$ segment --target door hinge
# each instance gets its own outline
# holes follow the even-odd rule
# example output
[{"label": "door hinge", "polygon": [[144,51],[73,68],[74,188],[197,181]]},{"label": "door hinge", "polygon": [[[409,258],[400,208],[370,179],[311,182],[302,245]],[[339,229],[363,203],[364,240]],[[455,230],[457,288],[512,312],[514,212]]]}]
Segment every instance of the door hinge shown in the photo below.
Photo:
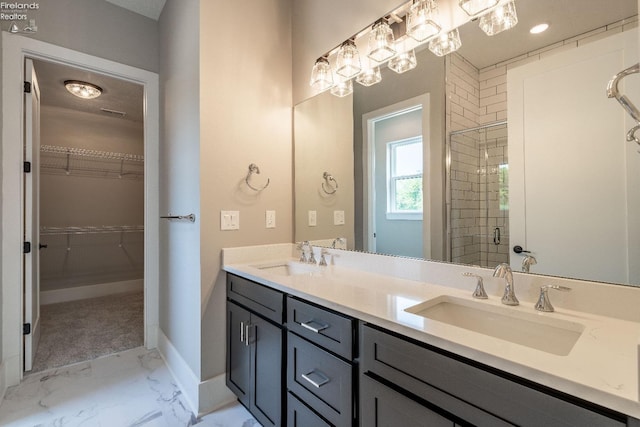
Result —
[{"label": "door hinge", "polygon": [[29,323],[24,323],[23,326],[23,335],[29,335],[31,332],[31,324]]},{"label": "door hinge", "polygon": [[31,93],[31,86],[32,86],[31,82],[25,81],[24,82],[24,93]]},{"label": "door hinge", "polygon": [[24,242],[23,245],[23,253],[25,253],[26,254],[31,252],[31,243],[29,242]]},{"label": "door hinge", "polygon": [[31,162],[27,161],[26,160],[23,164],[23,172],[26,173],[31,173]]}]

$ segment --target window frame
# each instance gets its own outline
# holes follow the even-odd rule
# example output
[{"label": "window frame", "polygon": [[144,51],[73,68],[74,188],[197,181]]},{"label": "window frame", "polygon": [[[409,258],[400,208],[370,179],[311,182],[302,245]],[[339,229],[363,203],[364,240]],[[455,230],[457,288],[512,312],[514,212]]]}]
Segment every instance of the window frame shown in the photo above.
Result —
[{"label": "window frame", "polygon": [[[387,186],[386,217],[387,220],[415,220],[419,221],[423,220],[424,212],[424,161],[422,172],[418,174],[404,175],[396,175],[395,172],[395,148],[406,145],[417,144],[421,144],[421,153],[424,150],[422,134],[418,136],[387,142],[387,160],[386,164],[387,168],[386,182]],[[397,205],[396,194],[396,182],[403,179],[411,179],[414,178],[420,178],[421,182],[423,204],[419,211],[404,211],[394,210]]]}]

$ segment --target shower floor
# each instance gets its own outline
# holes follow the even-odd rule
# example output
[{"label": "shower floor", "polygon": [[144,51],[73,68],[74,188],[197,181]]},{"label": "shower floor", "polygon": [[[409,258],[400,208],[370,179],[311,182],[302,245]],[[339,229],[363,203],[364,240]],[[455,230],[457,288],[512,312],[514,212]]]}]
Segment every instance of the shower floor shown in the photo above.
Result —
[{"label": "shower floor", "polygon": [[125,293],[89,299],[66,302],[41,306],[41,335],[32,372],[38,372],[53,368],[88,360],[144,345],[144,293],[141,291],[133,293]]}]

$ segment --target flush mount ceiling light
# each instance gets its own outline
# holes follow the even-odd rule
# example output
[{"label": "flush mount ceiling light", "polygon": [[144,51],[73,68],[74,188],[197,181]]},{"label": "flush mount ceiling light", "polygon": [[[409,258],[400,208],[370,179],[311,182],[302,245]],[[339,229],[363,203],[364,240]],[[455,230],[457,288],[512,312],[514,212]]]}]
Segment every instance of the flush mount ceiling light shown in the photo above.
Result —
[{"label": "flush mount ceiling light", "polygon": [[530,33],[533,34],[537,34],[541,33],[545,31],[549,28],[549,24],[545,23],[541,23],[541,24],[536,25],[529,30]]},{"label": "flush mount ceiling light", "polygon": [[516,4],[512,1],[498,6],[490,12],[484,15],[480,19],[479,27],[488,35],[491,36],[514,27],[518,22],[515,5]]},{"label": "flush mount ceiling light", "polygon": [[437,13],[437,5],[435,0],[414,0],[414,1],[407,15],[406,22],[406,34],[419,42],[425,41],[427,39],[436,35],[441,31],[441,27],[434,21],[434,17]]},{"label": "flush mount ceiling light", "polygon": [[98,97],[102,94],[102,89],[98,86],[90,83],[76,80],[66,80],[64,83],[66,89],[72,94],[80,98],[85,99],[93,99]]},{"label": "flush mount ceiling light", "polygon": [[500,0],[458,0],[459,7],[463,9],[469,16],[474,16],[479,14],[497,5]]},{"label": "flush mount ceiling light", "polygon": [[342,44],[338,52],[336,60],[336,73],[345,78],[350,78],[355,76],[360,72],[361,68],[360,58],[358,50],[353,40],[350,39]]},{"label": "flush mount ceiling light", "polygon": [[315,90],[319,92],[324,91],[333,86],[333,77],[331,67],[329,62],[326,57],[320,57],[316,62],[313,67],[311,75],[310,84]]},{"label": "flush mount ceiling light", "polygon": [[368,57],[379,63],[386,61],[393,56],[396,52],[393,47],[394,43],[394,37],[393,32],[386,20],[382,19],[375,23],[369,36],[368,53]]},{"label": "flush mount ceiling light", "polygon": [[432,39],[429,43],[429,50],[433,53],[438,56],[444,56],[457,50],[462,45],[459,34],[458,29],[456,28],[447,33],[442,34]]}]

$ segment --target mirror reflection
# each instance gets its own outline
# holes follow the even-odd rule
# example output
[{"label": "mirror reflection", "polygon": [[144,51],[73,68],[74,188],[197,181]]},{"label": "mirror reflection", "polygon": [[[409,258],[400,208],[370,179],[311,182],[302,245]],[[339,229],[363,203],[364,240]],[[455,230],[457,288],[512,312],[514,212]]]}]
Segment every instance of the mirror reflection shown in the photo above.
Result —
[{"label": "mirror reflection", "polygon": [[[355,83],[353,95],[339,99],[326,91],[294,107],[296,225],[295,240],[325,240],[329,246],[336,237],[346,237],[347,248],[490,267],[506,261],[519,271],[624,284],[640,284],[640,224],[640,195],[633,183],[640,182],[640,154],[636,145],[625,140],[626,132],[636,124],[614,99],[606,98],[607,83],[616,73],[638,62],[637,0],[594,1],[517,0],[518,26],[489,38],[473,20],[459,29],[463,47],[441,59],[426,49],[417,52],[417,68],[400,75],[384,67],[381,82],[368,88]],[[640,101],[640,73],[620,81],[619,89],[638,105]],[[340,184],[332,195],[322,190],[326,171]],[[531,27],[546,22],[551,26],[541,34],[530,34]]]}]

